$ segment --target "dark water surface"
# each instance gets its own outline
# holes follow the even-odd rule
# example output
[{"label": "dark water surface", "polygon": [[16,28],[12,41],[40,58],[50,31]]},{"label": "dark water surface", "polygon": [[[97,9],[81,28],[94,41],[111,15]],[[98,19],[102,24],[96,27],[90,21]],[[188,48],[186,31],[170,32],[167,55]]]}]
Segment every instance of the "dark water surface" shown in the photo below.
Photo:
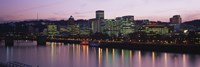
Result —
[{"label": "dark water surface", "polygon": [[[36,46],[36,42],[32,41],[16,41],[14,47],[8,47],[0,46],[0,62],[5,63],[15,61],[27,64],[32,66],[35,67],[39,66],[40,67],[200,67],[200,55],[186,54],[175,53],[157,52],[150,52],[135,50],[122,49],[106,48],[102,48],[90,47],[86,45],[73,44],[69,44],[59,43],[50,42],[46,43],[49,45],[45,46]],[[0,43],[1,46],[4,43]]]}]

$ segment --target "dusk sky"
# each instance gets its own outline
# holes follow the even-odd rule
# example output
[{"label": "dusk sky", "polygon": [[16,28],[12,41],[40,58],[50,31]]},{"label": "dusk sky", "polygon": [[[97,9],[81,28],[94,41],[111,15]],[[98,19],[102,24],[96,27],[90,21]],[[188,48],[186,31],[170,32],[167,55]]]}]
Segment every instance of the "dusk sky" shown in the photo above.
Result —
[{"label": "dusk sky", "polygon": [[17,20],[25,20],[36,19],[37,17],[37,12],[39,16],[39,19],[45,19],[58,20],[65,19],[65,20],[70,17],[70,15],[74,16],[75,19],[87,19],[94,18],[95,16],[95,11],[98,10],[104,10],[105,12],[105,18],[108,19],[113,19],[116,17],[118,17],[126,15],[134,15],[136,20],[137,19],[149,19],[153,21],[164,21],[168,22],[170,17],[174,15],[181,15],[183,21],[189,21],[195,19],[200,19],[200,0],[1,0],[0,3],[0,21]]}]

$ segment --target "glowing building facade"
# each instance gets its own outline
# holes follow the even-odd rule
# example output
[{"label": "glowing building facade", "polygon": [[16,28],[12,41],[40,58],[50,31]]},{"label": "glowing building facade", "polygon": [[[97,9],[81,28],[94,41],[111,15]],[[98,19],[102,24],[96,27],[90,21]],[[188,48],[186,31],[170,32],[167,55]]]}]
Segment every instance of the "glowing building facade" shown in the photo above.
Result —
[{"label": "glowing building facade", "polygon": [[71,15],[70,18],[68,20],[67,32],[71,35],[78,35],[79,33],[79,25],[77,23],[76,24],[74,19]]},{"label": "glowing building facade", "polygon": [[57,25],[48,25],[47,30],[48,37],[49,36],[57,36],[59,34],[57,30]]}]

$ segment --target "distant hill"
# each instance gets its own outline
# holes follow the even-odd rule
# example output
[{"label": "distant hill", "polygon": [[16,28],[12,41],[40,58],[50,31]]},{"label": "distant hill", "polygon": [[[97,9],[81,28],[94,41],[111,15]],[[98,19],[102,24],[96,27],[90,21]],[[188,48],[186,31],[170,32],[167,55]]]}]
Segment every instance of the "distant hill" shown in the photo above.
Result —
[{"label": "distant hill", "polygon": [[200,20],[194,20],[190,21],[184,22],[184,24],[189,25],[198,26],[196,27],[200,26]]}]

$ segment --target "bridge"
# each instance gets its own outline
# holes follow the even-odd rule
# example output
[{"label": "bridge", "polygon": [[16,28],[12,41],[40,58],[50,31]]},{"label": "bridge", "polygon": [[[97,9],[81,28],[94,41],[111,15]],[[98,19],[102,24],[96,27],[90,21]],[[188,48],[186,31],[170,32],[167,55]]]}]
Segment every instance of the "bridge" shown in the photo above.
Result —
[{"label": "bridge", "polygon": [[37,45],[44,46],[46,45],[46,42],[58,42],[71,43],[75,43],[79,44],[83,41],[88,41],[88,42],[92,40],[91,38],[84,38],[70,37],[54,37],[42,36],[38,36],[34,38],[29,37],[25,38],[20,38],[11,36],[8,36],[4,37],[0,37],[0,40],[5,40],[5,46],[14,46],[14,40],[28,40],[37,41]]}]

